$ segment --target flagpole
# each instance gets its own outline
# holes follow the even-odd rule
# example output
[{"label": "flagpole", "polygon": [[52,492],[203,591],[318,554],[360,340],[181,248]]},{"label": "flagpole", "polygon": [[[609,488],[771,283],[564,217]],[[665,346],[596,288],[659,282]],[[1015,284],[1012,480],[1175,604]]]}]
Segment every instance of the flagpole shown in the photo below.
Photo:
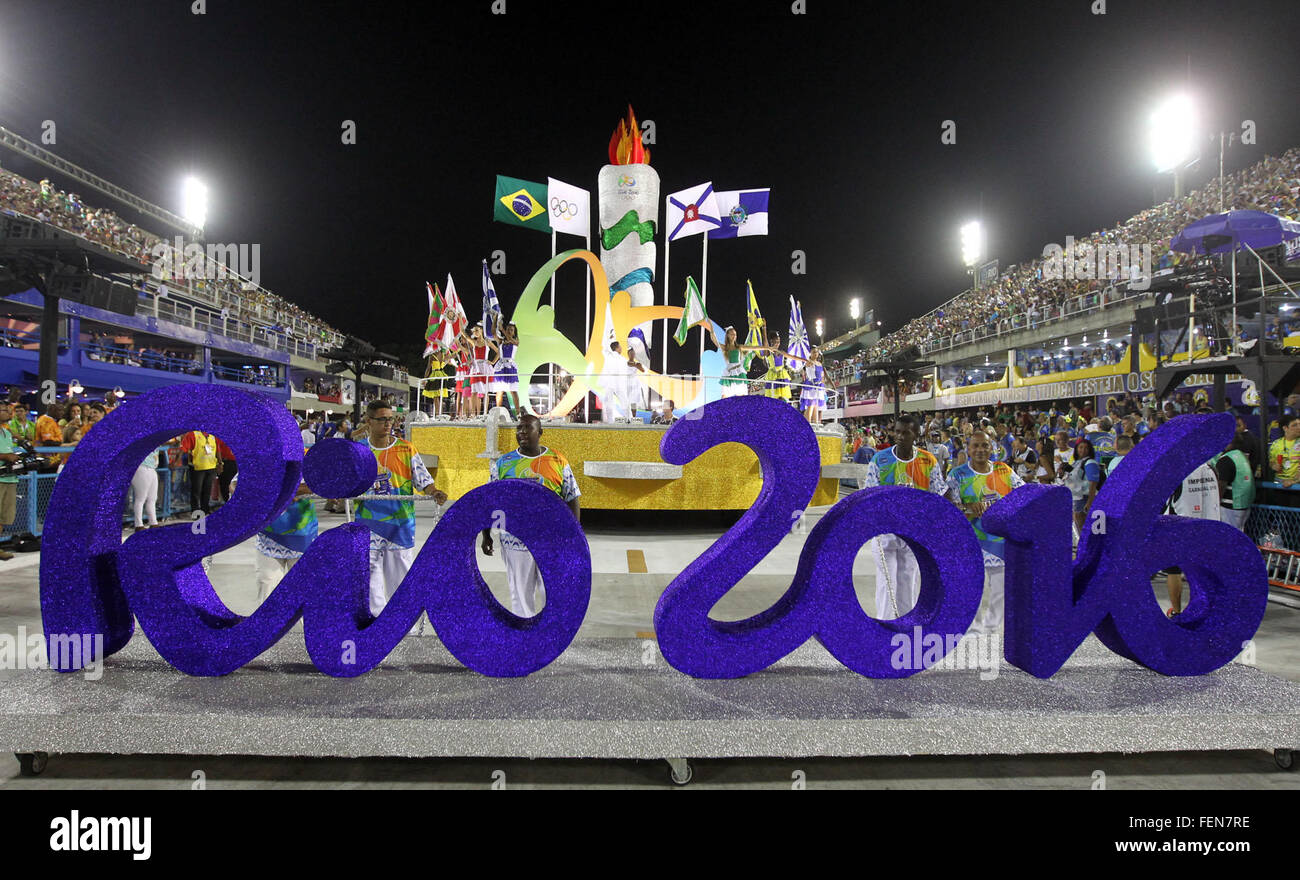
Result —
[{"label": "flagpole", "polygon": [[[663,281],[663,301],[666,308],[669,304],[669,271],[670,239],[665,237],[665,257]],[[667,376],[667,356],[668,348],[667,341],[669,337],[667,328],[669,320],[665,317],[663,321],[662,375]],[[665,199],[665,216],[667,216],[668,203]]]},{"label": "flagpole", "polygon": [[[707,316],[707,272],[708,234],[706,229],[702,234],[703,240],[702,252],[703,254],[701,274],[701,299],[704,310]],[[704,351],[706,326],[702,323],[699,349],[700,355],[700,373],[703,380],[703,367],[702,358]]]},{"label": "flagpole", "polygon": [[[584,344],[589,344],[591,327],[592,292],[591,287],[592,268],[588,267],[586,274],[586,292],[584,300],[586,312],[585,323],[585,335]],[[584,419],[586,423],[590,423],[590,393],[584,393]],[[591,244],[590,229],[585,236],[585,246],[587,250],[591,251]]]},{"label": "flagpole", "polygon": [[[549,402],[548,413],[554,409],[555,402],[554,397],[554,363],[548,363],[548,396]],[[555,273],[552,273],[550,280],[550,303],[553,319],[555,311]],[[551,229],[551,258],[556,257],[557,241],[557,235],[554,229]],[[559,319],[555,319],[557,324]]]}]

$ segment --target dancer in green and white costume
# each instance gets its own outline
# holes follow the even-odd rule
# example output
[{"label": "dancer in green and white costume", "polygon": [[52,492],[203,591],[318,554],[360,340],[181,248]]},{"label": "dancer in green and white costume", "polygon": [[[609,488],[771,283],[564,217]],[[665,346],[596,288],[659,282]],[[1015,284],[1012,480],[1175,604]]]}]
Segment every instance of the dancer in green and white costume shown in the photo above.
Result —
[{"label": "dancer in green and white costume", "polygon": [[746,395],[748,387],[747,368],[744,357],[746,353],[768,351],[763,347],[738,345],[735,327],[726,327],[725,340],[720,342],[717,338],[711,322],[708,322],[709,332],[715,344],[724,355],[725,361],[724,374],[719,383],[723,397]]}]

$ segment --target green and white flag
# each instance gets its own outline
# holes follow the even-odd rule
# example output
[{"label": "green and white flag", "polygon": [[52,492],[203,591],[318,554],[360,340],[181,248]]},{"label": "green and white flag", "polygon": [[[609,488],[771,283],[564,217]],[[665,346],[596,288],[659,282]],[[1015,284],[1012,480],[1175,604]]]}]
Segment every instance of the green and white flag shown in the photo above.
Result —
[{"label": "green and white flag", "polygon": [[547,197],[547,185],[498,175],[496,179],[496,199],[494,205],[494,220],[522,226],[546,233],[551,232],[546,205]]},{"label": "green and white flag", "polygon": [[674,336],[679,346],[685,344],[690,329],[697,324],[708,320],[704,305],[698,288],[693,278],[688,276],[687,280],[686,301],[685,307]]}]

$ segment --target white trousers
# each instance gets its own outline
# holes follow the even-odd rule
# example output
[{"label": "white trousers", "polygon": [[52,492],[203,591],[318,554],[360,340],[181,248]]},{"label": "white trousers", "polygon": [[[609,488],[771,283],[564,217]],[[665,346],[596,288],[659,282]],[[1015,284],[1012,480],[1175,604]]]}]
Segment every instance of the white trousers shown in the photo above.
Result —
[{"label": "white trousers", "polygon": [[519,550],[508,548],[503,542],[501,546],[511,597],[511,612],[517,616],[531,617],[537,614],[536,597],[539,590],[545,595],[541,574],[532,555],[527,549]]},{"label": "white trousers", "polygon": [[416,557],[416,548],[391,547],[387,549],[379,549],[372,546],[369,552],[370,591],[369,600],[370,612],[374,617],[379,615],[411,567]]},{"label": "white trousers", "polygon": [[[919,597],[920,581],[919,567],[914,557],[901,539],[894,536],[884,536],[884,541],[879,538],[872,539],[871,553],[876,565],[876,606],[878,619],[892,619],[903,616],[913,609]],[[889,587],[892,583],[897,609],[896,614],[890,599]]]},{"label": "white trousers", "polygon": [[156,513],[156,508],[159,484],[157,472],[153,467],[142,466],[137,468],[132,478],[134,525],[137,529],[143,525],[142,514],[147,511],[149,525],[155,527],[158,523]]},{"label": "white trousers", "polygon": [[984,571],[984,594],[980,609],[968,632],[972,634],[986,635],[1001,631],[1003,626],[1004,612],[1004,592],[1005,566],[985,566]]},{"label": "white trousers", "polygon": [[1244,526],[1250,510],[1236,510],[1225,506],[1221,506],[1220,511],[1220,518],[1222,522],[1232,525],[1239,530],[1244,531]]},{"label": "white trousers", "polygon": [[606,386],[608,390],[602,401],[602,419],[606,422],[613,422],[616,418],[627,417],[633,413],[632,401],[628,392],[626,385],[616,380]]},{"label": "white trousers", "polygon": [[296,562],[296,558],[274,558],[258,552],[255,559],[256,579],[258,590],[258,603],[264,601]]}]

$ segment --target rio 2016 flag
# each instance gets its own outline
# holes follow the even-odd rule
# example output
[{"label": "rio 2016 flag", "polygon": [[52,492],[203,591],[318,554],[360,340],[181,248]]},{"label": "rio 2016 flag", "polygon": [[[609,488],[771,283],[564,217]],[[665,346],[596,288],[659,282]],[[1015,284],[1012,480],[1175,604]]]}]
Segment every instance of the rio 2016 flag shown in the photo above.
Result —
[{"label": "rio 2016 flag", "polygon": [[693,278],[688,276],[687,280],[686,301],[684,309],[676,330],[674,337],[679,345],[685,344],[690,329],[697,324],[707,320],[707,316],[700,292]]},{"label": "rio 2016 flag", "polygon": [[712,183],[709,182],[668,195],[667,199],[666,226],[669,242],[683,237],[707,232],[720,226],[719,210]]},{"label": "rio 2016 flag", "polygon": [[548,177],[547,204],[550,226],[554,231],[576,235],[584,238],[590,234],[590,195],[589,191]]},{"label": "rio 2016 flag", "polygon": [[545,206],[547,199],[547,187],[543,184],[497,175],[496,180],[496,199],[494,205],[494,220],[518,225],[541,232],[549,233],[551,228],[548,222],[548,212]]},{"label": "rio 2016 flag", "polygon": [[721,226],[707,232],[710,239],[724,239],[768,234],[768,205],[770,189],[762,189],[716,192],[716,199]]}]

